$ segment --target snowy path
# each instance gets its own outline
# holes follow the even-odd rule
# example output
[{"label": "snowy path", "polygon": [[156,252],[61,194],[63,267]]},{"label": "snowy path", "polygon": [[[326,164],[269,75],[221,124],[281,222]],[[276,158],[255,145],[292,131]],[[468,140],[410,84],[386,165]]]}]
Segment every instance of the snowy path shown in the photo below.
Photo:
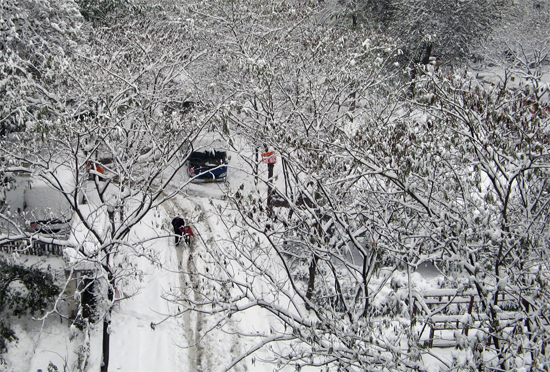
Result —
[{"label": "snowy path", "polygon": [[[193,314],[190,312],[183,313],[183,330],[186,341],[186,348],[188,352],[188,361],[187,363],[189,371],[200,371],[201,360],[203,353],[203,346],[199,342],[198,336],[202,319],[202,313]],[[196,278],[194,275],[189,275],[196,273],[196,269],[194,265],[193,253],[197,247],[194,239],[188,248],[184,242],[175,247],[177,257],[179,276],[179,294],[184,297],[189,296],[193,296],[192,300],[197,300],[194,296],[194,291],[186,291],[187,287],[196,288],[198,284],[195,282]],[[172,199],[162,204],[170,220],[173,216],[181,215],[187,222],[189,219],[189,211],[176,204]]]},{"label": "snowy path", "polygon": [[[161,265],[152,262],[143,256],[135,258],[137,266],[145,272],[137,295],[121,302],[118,308],[115,307],[112,317],[111,333],[110,366],[110,371],[129,371],[133,372],[146,371],[187,371],[187,351],[183,347],[186,343],[182,329],[182,320],[177,318],[169,318],[164,321],[167,314],[175,313],[174,305],[163,298],[166,293],[171,293],[179,288],[178,259],[176,251],[167,238],[152,240],[147,248],[156,253]],[[141,223],[139,229],[140,238],[156,235],[155,216],[151,216],[148,220]],[[153,328],[150,323],[161,323]]]},{"label": "snowy path", "polygon": [[[217,217],[210,208],[211,197],[198,195],[195,191],[193,196],[178,195],[163,205],[168,215],[172,217],[180,215],[191,224],[195,233],[189,248],[182,245],[183,249],[178,250],[181,271],[180,276],[181,289],[191,301],[198,302],[202,300],[200,293],[206,293],[213,288],[205,288],[205,284],[202,280],[200,274],[205,269],[204,252],[207,244],[216,244],[216,240],[226,237],[217,225]],[[188,312],[183,315],[185,335],[188,342],[189,371],[212,371],[225,370],[225,366],[242,353],[242,346],[237,332],[226,333],[216,327],[216,318],[203,313],[199,312]],[[239,366],[233,370],[240,371],[247,369]]]}]

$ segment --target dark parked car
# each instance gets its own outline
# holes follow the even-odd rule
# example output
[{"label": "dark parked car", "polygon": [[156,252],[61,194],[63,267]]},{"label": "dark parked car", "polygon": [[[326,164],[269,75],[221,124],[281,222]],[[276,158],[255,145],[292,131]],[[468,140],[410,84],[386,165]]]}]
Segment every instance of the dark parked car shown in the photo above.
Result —
[{"label": "dark parked car", "polygon": [[192,182],[218,182],[225,181],[227,174],[227,166],[229,159],[226,151],[211,150],[209,151],[196,151],[191,153],[188,162],[188,172]]},{"label": "dark parked car", "polygon": [[30,222],[29,226],[31,230],[36,232],[48,234],[60,233],[61,232],[66,232],[70,229],[70,225],[71,221],[69,220],[53,219],[43,220]]}]

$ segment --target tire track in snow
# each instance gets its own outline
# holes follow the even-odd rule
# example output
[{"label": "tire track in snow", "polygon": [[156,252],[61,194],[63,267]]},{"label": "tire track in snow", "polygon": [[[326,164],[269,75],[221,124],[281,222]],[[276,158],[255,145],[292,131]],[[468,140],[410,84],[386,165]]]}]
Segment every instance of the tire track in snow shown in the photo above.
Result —
[{"label": "tire track in snow", "polygon": [[[191,302],[200,302],[200,284],[198,280],[198,272],[195,263],[195,254],[198,243],[195,239],[191,239],[191,243],[187,250],[184,242],[175,247],[177,255],[181,292],[182,296],[192,295]],[[204,321],[202,312],[193,312],[189,311],[184,313],[184,331],[188,346],[189,366],[191,371],[203,371],[204,343],[201,343],[200,335],[203,328]],[[181,215],[184,219],[189,220],[190,211],[179,203],[175,202],[176,197],[165,202],[163,206],[170,217]],[[193,230],[197,236],[204,240],[196,228],[192,226]],[[192,203],[196,207],[199,205],[186,198],[186,200]],[[191,293],[187,293],[186,289],[191,287]]]},{"label": "tire track in snow", "polygon": [[[215,207],[213,204],[211,210],[208,205],[214,199],[219,201],[220,199],[203,196],[202,197],[196,197],[197,201],[188,199],[194,206],[194,211],[200,211],[201,217],[199,221],[202,228],[198,233],[198,236],[202,242],[202,246],[213,244],[217,245],[216,238],[224,239],[213,232],[217,229],[211,227],[219,221],[212,221],[220,216],[213,210]],[[223,350],[220,350],[220,345],[221,339],[216,340],[215,334],[211,333],[205,337],[212,345],[216,345],[216,350],[222,353],[229,355],[229,359],[221,363],[228,363],[238,358],[242,353],[242,347],[238,333],[234,322],[228,324],[229,330],[217,332],[223,332],[226,336],[231,335],[228,339],[223,340],[224,345]],[[220,363],[221,355],[214,355],[211,352],[205,355],[203,370],[208,372],[219,369],[225,371],[225,368]],[[247,367],[244,365],[237,365],[231,370],[238,371],[247,371]],[[205,320],[199,324],[203,327],[207,327],[211,328],[214,324],[210,324]],[[224,290],[221,288],[211,288],[214,290]],[[207,348],[212,352],[213,348]]]},{"label": "tire track in snow", "polygon": [[[176,248],[180,273],[180,282],[182,289],[182,294],[186,296],[185,290],[191,287],[193,296],[190,300],[197,302],[202,301],[200,275],[197,266],[197,261],[201,256],[200,252],[205,250],[206,246],[215,238],[211,219],[214,213],[206,205],[212,199],[207,195],[200,196],[195,193],[191,196],[179,194],[163,204],[170,218],[180,214],[187,220],[191,220],[191,216],[198,217],[197,221],[193,221],[193,230],[195,234],[195,238],[191,240],[191,245],[189,249],[185,249],[182,245]],[[228,344],[227,350],[220,350],[220,339],[211,333],[202,336],[202,331],[213,325],[208,325],[208,319],[201,311],[192,313],[187,311],[184,315],[185,333],[189,348],[190,371],[209,372],[220,368],[220,355],[213,355],[215,351],[229,354],[231,362],[241,354],[242,345],[235,329],[230,332],[234,334]],[[246,365],[233,367],[237,371],[247,371]]]}]

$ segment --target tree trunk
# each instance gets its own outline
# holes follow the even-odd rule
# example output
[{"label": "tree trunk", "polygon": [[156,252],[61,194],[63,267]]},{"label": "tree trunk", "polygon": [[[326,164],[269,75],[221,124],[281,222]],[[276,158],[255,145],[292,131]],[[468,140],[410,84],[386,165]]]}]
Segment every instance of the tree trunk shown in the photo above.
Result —
[{"label": "tree trunk", "polygon": [[108,317],[106,316],[103,323],[103,334],[102,351],[102,355],[103,359],[102,361],[101,372],[108,372],[109,356],[110,335],[109,331],[110,319],[110,310],[108,313]]},{"label": "tree trunk", "polygon": [[[110,341],[110,332],[109,328],[111,320],[112,305],[109,305],[109,308],[105,316],[103,323],[103,327],[102,356],[103,360],[102,361],[101,372],[108,372],[109,359]],[[108,271],[108,291],[107,296],[109,304],[112,304],[114,299],[114,279],[113,275],[110,270],[106,270]],[[107,264],[109,261],[109,255],[107,255]]]},{"label": "tree trunk", "polygon": [[[315,287],[316,265],[317,267],[318,256],[314,255],[309,267],[309,276],[308,287],[306,295],[306,297],[309,301],[312,298]],[[306,302],[306,307],[308,310],[312,308]]]},{"label": "tree trunk", "polygon": [[363,257],[363,267],[362,276],[364,291],[365,300],[364,301],[364,307],[362,316],[365,317],[368,315],[368,311],[370,306],[369,297],[368,283],[367,274],[368,270],[367,265],[369,265],[366,254]]},{"label": "tree trunk", "polygon": [[260,154],[260,150],[257,146],[256,148],[255,155],[255,164],[253,169],[254,175],[254,182],[255,186],[257,186],[259,181],[259,172]]}]

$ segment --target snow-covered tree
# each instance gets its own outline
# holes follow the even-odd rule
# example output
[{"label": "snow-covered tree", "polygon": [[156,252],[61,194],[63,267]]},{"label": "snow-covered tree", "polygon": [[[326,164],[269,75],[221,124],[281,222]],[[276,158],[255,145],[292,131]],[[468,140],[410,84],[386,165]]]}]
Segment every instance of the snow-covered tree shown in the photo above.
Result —
[{"label": "snow-covered tree", "polygon": [[[155,253],[132,234],[145,215],[184,186],[173,184],[196,139],[204,130],[217,129],[258,182],[233,185],[223,204],[213,200],[228,231],[229,241],[209,241],[187,266],[192,281],[172,298],[184,312],[211,314],[218,328],[234,333],[233,319],[259,309],[272,315],[266,329],[248,335],[258,341],[229,367],[261,348],[269,349],[272,363],[323,367],[336,370],[422,370],[422,355],[430,353],[419,340],[418,321],[412,311],[412,271],[423,262],[432,261],[446,277],[444,285],[477,290],[486,320],[476,324],[477,337],[460,336],[459,343],[471,357],[453,369],[511,368],[546,363],[547,336],[540,325],[548,315],[540,296],[547,296],[548,198],[548,109],[537,90],[511,90],[507,84],[489,87],[466,75],[454,76],[421,66],[410,87],[401,87],[402,49],[409,61],[421,59],[427,50],[451,59],[467,57],[478,38],[490,31],[494,21],[493,2],[452,2],[436,3],[397,1],[375,21],[389,26],[385,35],[375,28],[339,27],[333,3],[302,1],[261,2],[242,0],[186,4],[185,10],[169,3],[152,9],[123,1],[80,1],[81,10],[98,22],[87,31],[86,43],[73,46],[71,37],[60,42],[62,53],[46,53],[38,75],[23,56],[17,25],[17,7],[12,4],[0,67],[4,70],[2,112],[3,137],[1,143],[2,169],[31,173],[62,193],[74,213],[69,252],[72,259],[93,268],[93,280],[101,282],[95,317],[104,328],[104,370],[108,368],[109,324],[115,289],[140,272],[131,259],[137,255],[155,260]],[[386,10],[384,1],[344,2],[357,27],[364,11]],[[21,229],[7,213],[0,217],[12,226],[8,240],[52,239]],[[281,172],[265,174],[258,154],[275,150]],[[522,316],[513,323],[500,319],[502,292],[514,299],[507,304]],[[76,30],[83,19],[70,13]],[[535,68],[544,68],[545,57],[538,56],[537,64]]]},{"label": "snow-covered tree", "polygon": [[39,314],[44,314],[61,290],[57,285],[53,276],[44,270],[37,267],[29,267],[8,261],[4,257],[0,257],[0,313],[2,317],[0,321],[0,365],[4,363],[2,355],[7,349],[7,344],[18,339],[10,323],[11,319],[28,314],[32,315]]},{"label": "snow-covered tree", "polygon": [[434,55],[438,56],[440,60],[457,64],[470,57],[475,47],[479,46],[485,39],[499,20],[503,3],[494,1],[452,1],[410,0],[349,0],[340,2],[344,8],[342,12],[335,11],[337,16],[351,16],[353,26],[364,25],[386,35],[390,35],[398,40],[399,45],[403,50],[408,61],[413,61],[417,63]]},{"label": "snow-covered tree", "polygon": [[473,48],[482,43],[500,18],[500,3],[493,1],[446,1],[404,0],[398,1],[394,5],[397,9],[390,33],[403,42],[403,49],[408,53],[411,60],[418,62],[432,54],[438,56],[442,61],[459,63],[463,59],[471,57]]},{"label": "snow-covered tree", "polygon": [[74,53],[77,42],[82,41],[84,25],[75,3],[71,1],[14,1],[8,0],[1,3],[0,26],[0,72],[1,76],[0,93],[1,98],[0,113],[0,134],[4,135],[12,131],[24,130],[27,120],[35,120],[48,116],[46,105],[55,99],[56,90],[58,86],[57,73],[63,67],[67,57]]},{"label": "snow-covered tree", "polygon": [[[422,68],[412,88],[417,101],[404,104],[405,91],[395,84],[399,79],[381,73],[399,52],[388,39],[342,30],[327,30],[322,6],[308,9],[278,8],[279,19],[258,5],[265,13],[250,11],[249,4],[234,2],[213,18],[219,24],[220,42],[227,47],[222,81],[225,90],[237,92],[220,119],[234,136],[249,139],[248,153],[241,151],[253,170],[259,160],[252,149],[275,150],[283,170],[276,181],[260,174],[258,189],[237,188],[230,197],[236,212],[223,211],[223,219],[232,235],[221,250],[211,246],[201,260],[219,269],[202,274],[213,289],[203,289],[197,300],[181,299],[184,311],[197,310],[220,316],[220,325],[230,326],[233,315],[259,307],[269,312],[280,322],[258,337],[256,350],[277,341],[271,349],[274,362],[350,369],[385,368],[391,371],[422,367],[422,355],[431,352],[422,346],[412,311],[410,275],[421,262],[434,261],[447,278],[445,285],[478,290],[489,321],[478,325],[482,340],[471,338],[461,343],[474,358],[457,368],[476,368],[489,365],[482,355],[495,355],[502,369],[515,357],[544,361],[543,353],[526,355],[519,346],[519,339],[509,332],[509,325],[499,321],[499,293],[506,292],[516,299],[513,305],[530,317],[528,329],[543,318],[531,317],[532,311],[542,310],[541,304],[520,293],[544,293],[544,267],[528,265],[546,261],[547,232],[547,114],[528,97],[502,87],[486,87],[474,79],[434,74]],[[522,348],[544,346],[545,337],[532,331]],[[266,205],[269,191],[277,193],[278,205]],[[471,280],[459,281],[460,269]],[[511,257],[526,258],[521,266]]]},{"label": "snow-covered tree", "polygon": [[478,48],[480,73],[486,76],[488,70],[494,72],[501,72],[506,75],[501,78],[500,82],[513,86],[521,85],[530,89],[540,98],[545,95],[548,102],[548,84],[543,77],[550,71],[550,32],[547,25],[550,20],[550,6],[544,2],[532,1],[520,1],[505,8],[502,22],[494,30],[487,42]]},{"label": "snow-covered tree", "polygon": [[[232,137],[246,140],[245,145],[235,140],[235,147],[250,166],[252,174],[259,160],[255,155],[255,148],[276,151],[278,160],[285,168],[278,181],[257,174],[260,180],[256,189],[251,190],[244,184],[230,196],[235,208],[233,212],[224,209],[222,218],[231,233],[230,241],[221,247],[209,246],[200,256],[210,270],[201,273],[208,284],[187,288],[197,296],[184,296],[178,300],[183,312],[195,310],[220,316],[220,323],[230,331],[232,315],[258,307],[278,317],[272,329],[260,335],[255,350],[275,342],[291,341],[291,347],[273,355],[273,360],[297,365],[364,366],[384,365],[396,358],[395,369],[414,365],[411,356],[394,353],[397,341],[384,340],[385,325],[370,320],[379,314],[370,304],[385,282],[390,280],[390,274],[376,275],[382,261],[383,246],[376,246],[377,231],[370,231],[366,221],[370,211],[366,211],[355,185],[365,186],[364,176],[376,172],[358,170],[358,162],[347,150],[351,143],[359,141],[358,127],[380,124],[398,110],[390,83],[400,79],[382,73],[399,52],[388,39],[372,34],[331,28],[322,7],[294,8],[288,4],[280,4],[275,18],[271,9],[258,5],[252,13],[248,4],[233,1],[226,11],[211,17],[228,28],[219,27],[220,43],[228,48],[223,81],[226,91],[234,90],[234,99],[220,117]],[[394,297],[396,307],[386,303],[380,313],[392,312],[388,320],[407,309]],[[278,201],[269,203],[270,191]]]},{"label": "snow-covered tree", "polygon": [[[504,85],[491,86],[483,85],[474,79],[456,75],[447,77],[428,73],[422,77],[422,86],[418,109],[428,114],[428,119],[416,118],[403,134],[395,160],[397,178],[402,178],[402,189],[416,200],[417,209],[424,217],[415,220],[429,223],[420,225],[414,222],[406,240],[409,248],[416,246],[417,254],[439,259],[447,275],[457,269],[466,273],[467,281],[461,284],[476,289],[481,299],[488,321],[479,327],[487,330],[480,342],[488,341],[491,346],[469,345],[475,358],[475,365],[485,365],[480,353],[488,350],[495,358],[492,363],[499,368],[508,369],[523,363],[541,364],[546,362],[545,344],[547,336],[541,334],[538,327],[548,315],[541,297],[547,296],[546,276],[548,236],[549,196],[548,192],[549,150],[548,132],[549,118],[547,107],[539,102],[533,92],[509,89]],[[505,304],[499,303],[498,296],[504,292],[515,299],[508,304],[524,314],[521,320],[505,321],[498,318]],[[516,334],[513,329],[523,329],[523,335]]]},{"label": "snow-covered tree", "polygon": [[[42,104],[42,116],[29,115],[24,122],[25,130],[2,138],[3,169],[28,172],[62,194],[73,212],[72,229],[67,251],[76,266],[84,265],[92,270],[95,280],[104,293],[98,297],[95,318],[104,328],[103,370],[107,370],[110,313],[113,306],[115,287],[123,286],[127,279],[139,273],[131,257],[140,256],[156,258],[143,242],[132,238],[132,230],[151,210],[176,193],[182,185],[171,191],[165,190],[182,168],[197,135],[209,125],[212,115],[199,104],[194,105],[191,116],[188,102],[194,91],[188,71],[200,54],[194,50],[192,37],[182,38],[182,34],[190,35],[185,24],[172,23],[168,20],[137,18],[113,27],[91,29],[88,45],[83,45],[55,71],[56,85],[48,91],[49,99]],[[39,239],[51,241],[53,239],[20,229],[6,238],[12,240]],[[1,218],[11,221],[10,216],[5,214]]]},{"label": "snow-covered tree", "polygon": [[143,5],[138,2],[127,0],[76,0],[75,2],[78,4],[80,12],[85,19],[97,26],[111,26],[121,21],[123,22],[129,16],[139,15],[143,8],[146,8],[147,4]]}]

